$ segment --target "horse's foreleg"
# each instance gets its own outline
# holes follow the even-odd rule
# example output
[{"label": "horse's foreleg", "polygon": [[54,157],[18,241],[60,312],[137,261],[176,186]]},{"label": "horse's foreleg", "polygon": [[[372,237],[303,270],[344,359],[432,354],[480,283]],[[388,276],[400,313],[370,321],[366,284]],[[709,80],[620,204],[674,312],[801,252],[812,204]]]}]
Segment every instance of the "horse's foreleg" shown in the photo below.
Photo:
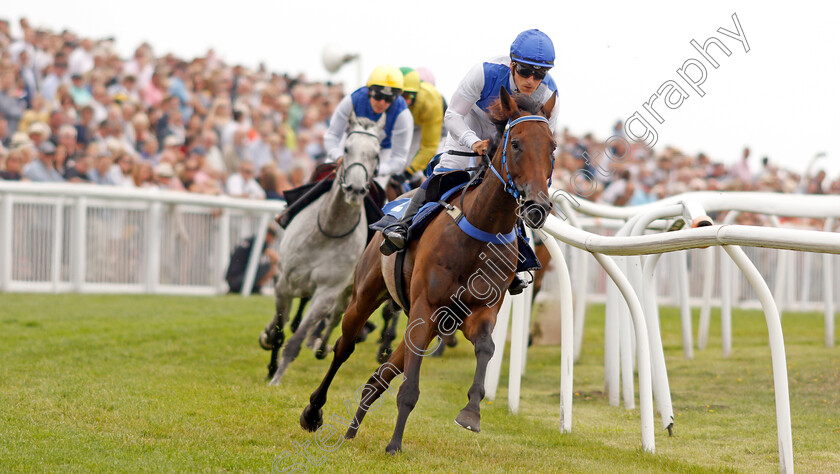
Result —
[{"label": "horse's foreleg", "polygon": [[264,349],[271,351],[270,360],[268,366],[268,373],[267,378],[270,379],[275,375],[277,368],[277,357],[280,347],[282,347],[285,337],[283,330],[285,323],[285,315],[288,311],[289,305],[289,299],[282,295],[278,294],[275,299],[276,312],[272,320],[260,335],[259,340],[260,346]]},{"label": "horse's foreleg", "polygon": [[468,402],[455,419],[456,423],[465,428],[475,432],[480,432],[480,403],[485,395],[484,383],[487,365],[493,354],[495,349],[491,334],[494,325],[492,321],[486,320],[478,323],[476,330],[473,334],[468,334],[468,338],[475,344],[476,370],[473,383],[468,392]]},{"label": "horse's foreleg", "polygon": [[299,355],[302,344],[306,337],[334,304],[335,298],[324,294],[320,294],[316,291],[309,308],[302,320],[298,330],[290,337],[283,350],[282,359],[269,385],[279,385],[283,375],[290,364]]},{"label": "horse's foreleg", "polygon": [[419,398],[419,380],[420,368],[425,351],[435,334],[431,322],[420,318],[423,317],[427,318],[431,313],[427,307],[420,307],[416,302],[411,310],[412,314],[422,315],[421,317],[409,318],[408,328],[401,346],[405,345],[404,357],[405,377],[397,396],[398,415],[396,424],[392,438],[386,448],[386,453],[393,454],[401,451],[403,435],[408,416],[415,406]]},{"label": "horse's foreleg", "polygon": [[401,310],[400,306],[393,300],[389,300],[383,309],[383,318],[385,322],[381,334],[379,350],[377,356],[377,361],[383,363],[387,361],[393,351],[391,345],[396,336],[397,327]]},{"label": "horse's foreleg", "polygon": [[348,429],[345,435],[345,439],[351,439],[355,437],[357,433],[361,423],[368,411],[375,410],[380,405],[373,405],[385,391],[390,390],[390,383],[395,376],[399,375],[404,379],[402,373],[404,362],[405,344],[401,343],[396,350],[391,355],[390,359],[379,367],[370,378],[364,387],[359,402],[359,406],[353,419],[348,422]]}]

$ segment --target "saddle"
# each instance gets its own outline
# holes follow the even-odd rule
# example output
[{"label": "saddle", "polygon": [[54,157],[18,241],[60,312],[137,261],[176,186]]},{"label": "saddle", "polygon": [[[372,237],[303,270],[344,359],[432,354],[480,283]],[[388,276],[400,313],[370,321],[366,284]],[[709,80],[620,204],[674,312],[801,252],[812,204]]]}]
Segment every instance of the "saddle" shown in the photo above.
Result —
[{"label": "saddle", "polygon": [[[277,219],[278,224],[285,229],[295,216],[321,196],[329,191],[335,179],[335,171],[339,165],[332,163],[318,165],[313,172],[309,183],[283,192],[283,196],[287,204],[287,208]],[[368,192],[364,199],[364,209],[368,222],[376,222],[383,217],[382,207],[385,203],[385,191],[371,179]],[[370,242],[375,234],[375,231],[369,229],[366,242]]]}]

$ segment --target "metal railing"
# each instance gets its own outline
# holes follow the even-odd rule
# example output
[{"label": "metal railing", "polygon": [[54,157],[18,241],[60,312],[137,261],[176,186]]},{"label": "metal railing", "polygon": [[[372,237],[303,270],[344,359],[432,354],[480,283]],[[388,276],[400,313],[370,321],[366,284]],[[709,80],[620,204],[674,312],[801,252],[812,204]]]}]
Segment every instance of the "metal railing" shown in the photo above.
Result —
[{"label": "metal railing", "polygon": [[0,182],[0,291],[11,292],[154,293],[193,295],[211,295],[228,291],[224,277],[232,250],[242,238],[265,233],[264,223],[284,209],[285,205],[282,201],[263,201],[146,189],[133,189],[81,184],[59,184]]}]

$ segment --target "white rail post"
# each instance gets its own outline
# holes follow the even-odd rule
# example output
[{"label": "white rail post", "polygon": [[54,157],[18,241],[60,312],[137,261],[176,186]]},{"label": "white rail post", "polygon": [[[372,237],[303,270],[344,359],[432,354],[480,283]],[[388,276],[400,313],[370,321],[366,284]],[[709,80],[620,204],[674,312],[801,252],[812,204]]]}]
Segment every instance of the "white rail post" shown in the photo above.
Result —
[{"label": "white rail post", "polygon": [[710,247],[702,251],[704,264],[702,304],[699,317],[697,346],[700,350],[705,349],[708,341],[708,336],[710,324],[711,302],[714,281],[715,265],[716,247]]},{"label": "white rail post", "polygon": [[488,363],[488,366],[485,378],[485,396],[488,400],[495,401],[501,370],[501,366],[504,356],[508,328],[511,312],[511,296],[505,291],[502,304],[498,313],[496,321],[492,334],[492,339],[495,347],[493,355]]},{"label": "white rail post", "polygon": [[577,263],[572,264],[575,270],[576,278],[574,294],[574,361],[577,362],[580,358],[582,350],[582,344],[584,328],[587,298],[589,265],[588,252],[572,247],[571,246],[572,258],[577,257]]},{"label": "white rail post", "polygon": [[[823,274],[824,296],[825,301],[824,308],[825,342],[826,347],[834,347],[834,301],[833,294],[834,286],[833,255],[829,254],[823,254]],[[834,227],[835,218],[827,218],[825,224],[824,231],[831,232]]]},{"label": "white rail post", "polygon": [[146,244],[146,269],[145,282],[146,292],[150,294],[156,294],[160,281],[161,255],[161,250],[162,230],[161,232],[162,203],[155,201],[150,203],[147,213]]},{"label": "white rail post", "polygon": [[73,226],[71,229],[71,253],[70,257],[71,275],[70,277],[73,291],[78,292],[83,291],[86,277],[87,253],[87,198],[84,196],[79,196],[75,201],[75,205],[73,209]]},{"label": "white rail post", "polygon": [[657,409],[660,413],[664,429],[670,429],[674,423],[674,419],[672,403],[659,324],[659,317],[654,280],[656,266],[662,254],[648,255],[644,262],[643,275],[643,286],[642,301],[649,339],[651,359],[651,368],[653,391]]},{"label": "white rail post", "polygon": [[561,343],[561,362],[560,431],[565,434],[572,431],[573,379],[574,353],[573,324],[573,299],[570,273],[563,254],[554,237],[540,231],[542,238],[545,243],[555,265],[558,277],[558,285],[557,290],[560,297]]},{"label": "white rail post", "polygon": [[241,292],[242,296],[246,297],[251,294],[256,277],[262,252],[263,245],[264,245],[270,217],[270,213],[262,213],[259,222],[259,226],[254,237],[254,241],[251,253],[248,262]]},{"label": "white rail post", "polygon": [[684,356],[687,359],[694,359],[693,349],[692,318],[690,300],[688,269],[687,259],[688,255],[687,250],[672,253],[676,259],[678,274],[679,296],[682,336]]},{"label": "white rail post", "polygon": [[[633,351],[633,329],[629,307],[624,301],[616,295],[614,302],[618,311],[619,325],[619,346],[622,396],[625,409],[635,409],[634,369]],[[628,261],[629,257],[615,257],[613,260],[625,277],[628,275]]]},{"label": "white rail post", "polygon": [[14,236],[13,231],[14,227],[13,222],[13,209],[14,195],[11,193],[2,193],[2,207],[0,207],[0,290],[8,292],[11,280],[13,262],[12,249],[12,243]]},{"label": "white rail post", "polygon": [[59,289],[59,284],[61,279],[62,259],[63,230],[64,216],[64,198],[59,198],[55,201],[54,208],[53,225],[54,229],[53,236],[53,240],[51,245],[52,249],[51,274],[52,292],[57,293]]},{"label": "white rail post", "polygon": [[722,351],[723,357],[729,357],[732,345],[731,322],[732,300],[732,273],[731,262],[725,253],[721,253],[720,269],[721,273],[720,277],[721,285],[721,335]]},{"label": "white rail post", "polygon": [[757,269],[740,247],[726,244],[723,248],[741,270],[759,297],[767,322],[773,372],[779,453],[780,470],[784,473],[793,473],[793,457],[792,434],[789,393],[785,349],[779,312],[770,290]]},{"label": "white rail post", "polygon": [[649,345],[647,330],[640,302],[626,278],[612,259],[599,253],[592,253],[617,286],[628,305],[633,319],[637,345],[638,368],[642,442],[643,450],[651,453],[655,452],[655,443],[653,427],[653,408]]},{"label": "white rail post", "polygon": [[619,335],[619,318],[617,302],[617,296],[618,290],[613,281],[608,280],[606,289],[605,326],[604,369],[605,386],[610,406],[619,406],[621,397],[619,385],[620,380]]},{"label": "white rail post", "polygon": [[521,379],[522,359],[524,350],[523,337],[525,314],[525,296],[524,292],[512,297],[511,340],[509,372],[508,405],[511,413],[517,414],[519,408]]},{"label": "white rail post", "polygon": [[226,208],[221,211],[218,221],[217,229],[218,233],[216,253],[216,260],[217,264],[216,273],[214,279],[214,286],[218,294],[223,294],[227,288],[227,284],[225,280],[227,268],[229,264],[230,254],[230,210]]}]

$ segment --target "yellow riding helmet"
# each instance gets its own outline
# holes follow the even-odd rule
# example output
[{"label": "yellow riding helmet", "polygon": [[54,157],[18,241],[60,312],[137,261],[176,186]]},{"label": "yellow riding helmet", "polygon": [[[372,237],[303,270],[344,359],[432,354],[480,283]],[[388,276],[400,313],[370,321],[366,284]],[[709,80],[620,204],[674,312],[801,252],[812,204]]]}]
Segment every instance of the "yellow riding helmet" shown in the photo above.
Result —
[{"label": "yellow riding helmet", "polygon": [[404,81],[404,92],[412,92],[414,93],[419,92],[420,88],[421,79],[419,73],[415,70],[411,68],[407,67],[403,67],[399,69],[402,72]]},{"label": "yellow riding helmet", "polygon": [[394,66],[386,65],[380,65],[373,70],[367,82],[367,87],[378,86],[383,89],[388,93],[388,89],[396,89],[395,93],[399,93],[403,90],[404,84],[403,76],[400,70]]}]

